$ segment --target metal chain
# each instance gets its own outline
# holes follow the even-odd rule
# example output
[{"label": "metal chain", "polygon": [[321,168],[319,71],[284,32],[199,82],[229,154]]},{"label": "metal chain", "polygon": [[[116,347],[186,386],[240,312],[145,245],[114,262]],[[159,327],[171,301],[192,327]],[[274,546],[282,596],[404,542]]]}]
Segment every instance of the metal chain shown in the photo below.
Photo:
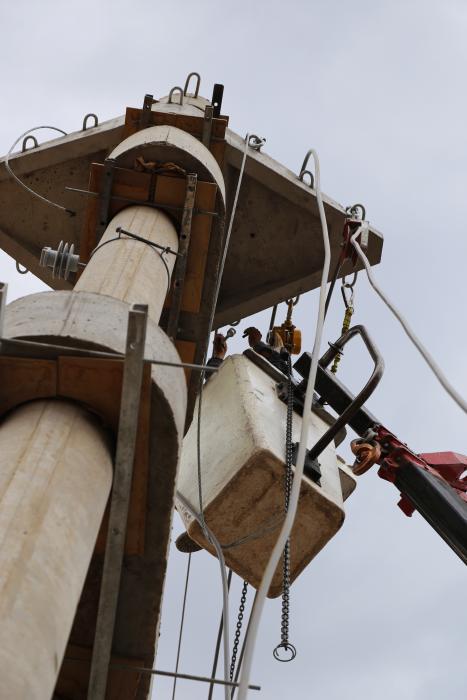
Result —
[{"label": "metal chain", "polygon": [[248,582],[244,580],[242,590],[240,603],[238,616],[237,621],[230,668],[230,680],[232,681],[234,676],[239,645],[243,620],[246,601],[247,592],[248,588]]},{"label": "metal chain", "polygon": [[[274,650],[274,659],[281,661],[291,661],[296,655],[295,647],[289,642],[290,589],[290,537],[286,543],[283,555],[283,578],[282,601],[281,624],[281,642]],[[292,440],[294,387],[292,377],[292,361],[289,353],[287,362],[288,376],[288,387],[285,452],[284,500],[285,512],[288,511],[290,495],[292,487],[293,477],[293,472],[292,468],[293,460],[293,445]],[[279,655],[280,648],[290,653],[290,658],[282,659]]]}]

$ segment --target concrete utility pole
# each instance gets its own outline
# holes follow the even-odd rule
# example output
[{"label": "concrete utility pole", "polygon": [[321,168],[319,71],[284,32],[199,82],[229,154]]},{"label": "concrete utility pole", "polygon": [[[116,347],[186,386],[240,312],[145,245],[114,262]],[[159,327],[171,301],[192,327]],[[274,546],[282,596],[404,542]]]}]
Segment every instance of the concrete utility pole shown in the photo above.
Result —
[{"label": "concrete utility pole", "polygon": [[[199,383],[198,367],[206,351],[210,319],[225,236],[225,213],[231,206],[244,146],[243,140],[227,129],[228,118],[221,114],[222,86],[216,85],[211,102],[199,96],[199,76],[190,73],[184,90],[177,88],[159,102],[147,94],[142,109],[128,108],[124,117],[70,135],[11,158],[11,166],[25,182],[76,213],[73,218],[39,200],[31,207],[31,193],[17,186],[0,160],[0,246],[57,290],[19,299],[2,309],[6,290],[0,285],[0,668],[2,698],[100,700],[126,697],[142,700],[148,696],[150,675],[121,667],[153,668],[170,534],[177,470],[184,431],[190,422]],[[322,253],[317,223],[315,192],[298,177],[258,151],[250,152],[216,312],[216,328],[318,285]],[[328,199],[326,203],[334,260],[339,256],[345,210]],[[378,232],[370,231],[369,253],[372,263],[380,259],[382,242]],[[68,249],[57,244],[62,238],[79,252],[81,266],[76,275],[67,273],[78,265]],[[38,264],[43,245],[51,246],[48,259],[55,276]],[[197,78],[194,94],[187,93],[191,77]],[[317,250],[311,264],[303,249]]]}]

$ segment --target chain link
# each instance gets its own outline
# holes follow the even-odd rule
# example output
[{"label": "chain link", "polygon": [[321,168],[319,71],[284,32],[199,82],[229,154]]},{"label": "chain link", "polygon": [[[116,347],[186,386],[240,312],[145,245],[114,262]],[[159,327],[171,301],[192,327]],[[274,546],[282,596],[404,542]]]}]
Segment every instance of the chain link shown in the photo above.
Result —
[{"label": "chain link", "polygon": [[241,633],[243,619],[246,601],[247,592],[248,588],[248,582],[244,580],[242,590],[241,597],[234,641],[232,652],[231,662],[230,667],[230,680],[233,681],[234,676],[239,645]]},{"label": "chain link", "polygon": [[[289,661],[295,658],[296,652],[295,648],[289,641],[290,592],[290,537],[286,543],[283,555],[283,580],[282,601],[281,624],[281,641],[274,651],[274,656],[277,660],[284,661]],[[292,465],[293,463],[293,445],[292,441],[294,388],[292,376],[292,361],[289,353],[287,364],[288,374],[288,387],[287,410],[285,456],[284,497],[285,512],[288,511],[291,489],[292,489],[293,475]],[[291,653],[290,659],[282,659],[279,655],[279,648]]]}]

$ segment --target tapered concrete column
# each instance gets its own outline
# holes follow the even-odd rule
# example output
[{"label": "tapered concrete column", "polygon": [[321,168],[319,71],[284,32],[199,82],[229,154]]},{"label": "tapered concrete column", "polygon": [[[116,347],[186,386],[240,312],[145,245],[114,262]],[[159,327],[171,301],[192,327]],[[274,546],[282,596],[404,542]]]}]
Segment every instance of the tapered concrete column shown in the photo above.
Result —
[{"label": "tapered concrete column", "polygon": [[75,291],[87,291],[108,295],[129,303],[143,303],[148,305],[148,316],[158,324],[162,309],[170,284],[170,278],[177,257],[172,253],[166,253],[156,248],[151,249],[147,244],[130,238],[123,235],[120,240],[111,240],[118,236],[117,229],[121,228],[159,245],[165,248],[169,247],[176,253],[178,249],[178,234],[169,216],[162,211],[144,206],[131,206],[118,213],[108,226],[99,244],[99,248],[91,258],[75,287]]},{"label": "tapered concrete column", "polygon": [[94,417],[78,405],[63,401],[47,400],[28,403],[16,409],[0,423],[0,697],[13,700],[48,700],[52,694],[110,490],[112,478],[112,458],[109,440]]}]

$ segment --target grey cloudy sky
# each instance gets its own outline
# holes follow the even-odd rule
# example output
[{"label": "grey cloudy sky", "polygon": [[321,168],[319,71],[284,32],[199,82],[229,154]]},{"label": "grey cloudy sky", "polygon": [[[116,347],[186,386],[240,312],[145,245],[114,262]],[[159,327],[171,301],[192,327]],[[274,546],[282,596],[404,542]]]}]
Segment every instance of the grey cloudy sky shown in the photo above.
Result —
[{"label": "grey cloudy sky", "polygon": [[[314,146],[320,154],[323,190],[342,204],[364,202],[369,220],[386,236],[382,263],[375,272],[462,394],[467,395],[465,276],[467,249],[467,144],[466,133],[467,5],[464,1],[399,0],[225,2],[133,1],[35,2],[0,0],[2,107],[0,111],[0,151],[4,153],[22,131],[46,122],[70,131],[79,129],[84,113],[96,111],[101,121],[122,114],[127,105],[138,106],[147,91],[162,96],[194,69],[203,75],[201,92],[210,96],[213,82],[225,83],[224,108],[238,134],[251,130],[267,138],[266,152],[297,172],[307,148]],[[266,605],[252,676],[264,689],[259,697],[276,700],[288,697],[330,700],[458,700],[467,694],[465,584],[465,567],[420,517],[405,518],[396,506],[397,491],[371,472],[360,479],[357,491],[347,503],[347,518],[342,530],[292,587],[291,638],[299,652],[293,664],[276,664],[271,653],[280,635],[280,605],[277,600]],[[440,387],[361,275],[356,294],[356,321],[366,324],[384,354],[387,370],[380,389],[370,404],[371,410],[416,451],[452,450],[467,454],[465,418]],[[195,555],[180,670],[209,675],[221,603],[217,565],[207,553]],[[157,668],[173,669],[186,559],[174,550],[170,562]],[[11,299],[44,287],[29,276],[18,277],[11,261],[0,253],[0,278],[10,283]],[[340,371],[342,380],[356,389],[370,369],[357,348],[347,352]],[[317,294],[309,294],[296,309],[306,346],[312,346]],[[324,329],[326,341],[338,337],[343,312],[338,294]],[[177,698],[195,700],[207,697],[205,686],[179,682]],[[157,679],[152,697],[171,698],[171,683]],[[232,598],[232,620],[239,596],[240,582],[235,581]]]}]

